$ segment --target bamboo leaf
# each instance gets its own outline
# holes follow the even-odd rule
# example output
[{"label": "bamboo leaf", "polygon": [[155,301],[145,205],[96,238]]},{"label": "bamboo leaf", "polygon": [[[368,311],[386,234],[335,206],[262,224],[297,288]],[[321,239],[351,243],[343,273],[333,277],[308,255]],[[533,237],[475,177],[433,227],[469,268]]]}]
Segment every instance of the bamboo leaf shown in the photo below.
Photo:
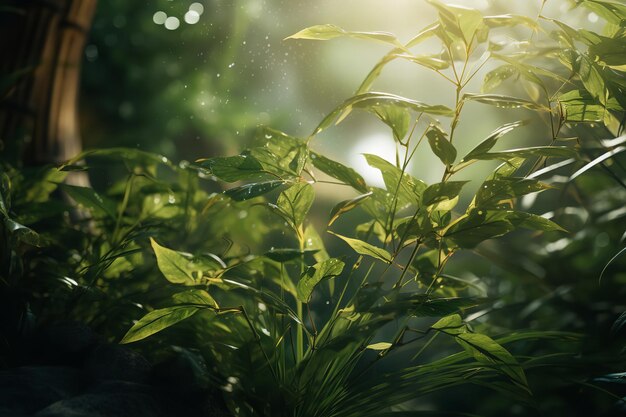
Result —
[{"label": "bamboo leaf", "polygon": [[76,203],[97,213],[107,216],[112,219],[115,219],[117,215],[116,210],[115,203],[107,198],[102,196],[94,190],[92,188],[76,186],[65,184],[58,184],[59,188],[68,194]]},{"label": "bamboo leaf", "polygon": [[316,264],[308,268],[300,278],[297,287],[297,294],[298,298],[301,302],[308,303],[315,286],[322,281],[325,280],[331,279],[341,274],[345,265],[340,259],[332,258]]},{"label": "bamboo leaf", "polygon": [[505,211],[494,210],[472,209],[469,214],[447,230],[444,236],[449,242],[454,244],[461,248],[472,248],[484,241],[493,238],[501,236],[514,230],[515,228],[508,219],[508,213]]},{"label": "bamboo leaf", "polygon": [[452,165],[457,155],[457,150],[449,141],[447,137],[447,133],[442,130],[438,126],[431,124],[426,134],[430,146],[434,154],[441,160],[444,165]]},{"label": "bamboo leaf", "polygon": [[510,78],[515,75],[519,74],[518,70],[512,65],[505,64],[500,66],[489,72],[485,75],[481,91],[485,93],[492,91],[498,87],[504,81]]},{"label": "bamboo leaf", "polygon": [[196,165],[202,169],[206,169],[210,174],[215,176],[226,182],[234,182],[242,180],[256,180],[268,176],[261,164],[257,159],[250,155],[244,154],[230,157],[219,157],[196,161]]},{"label": "bamboo leaf", "polygon": [[313,203],[314,197],[314,192],[313,188],[310,184],[301,182],[293,185],[280,194],[277,201],[277,206],[282,209],[297,228],[303,223],[306,216]]},{"label": "bamboo leaf", "polygon": [[270,180],[261,182],[248,184],[230,189],[224,192],[224,194],[237,201],[242,201],[257,197],[267,193],[285,184],[288,181],[282,180]]},{"label": "bamboo leaf", "polygon": [[176,303],[183,304],[194,304],[205,305],[214,308],[218,308],[219,306],[215,300],[207,291],[199,289],[192,289],[186,291],[174,294],[173,298]]},{"label": "bamboo leaf", "polygon": [[152,238],[150,238],[151,245],[156,256],[158,267],[168,281],[175,284],[192,285],[196,285],[196,281],[194,274],[198,269],[192,262],[191,258],[181,253],[160,245]]},{"label": "bamboo leaf", "polygon": [[320,40],[328,40],[343,36],[366,40],[375,41],[393,45],[394,46],[404,48],[402,44],[397,39],[393,34],[386,32],[371,32],[347,31],[335,25],[329,24],[325,24],[321,25],[317,25],[306,28],[284,39],[297,39]]},{"label": "bamboo leaf", "polygon": [[367,192],[367,187],[365,181],[356,171],[340,163],[325,157],[312,151],[311,156],[311,161],[315,167],[330,176],[342,182],[350,185],[358,191],[363,193]]},{"label": "bamboo leaf", "polygon": [[469,47],[475,38],[476,33],[483,24],[483,16],[478,10],[465,7],[441,3],[439,0],[427,0],[427,2],[438,9],[439,13],[439,18],[444,30],[449,34],[460,39]]},{"label": "bamboo leaf", "polygon": [[394,196],[397,190],[398,207],[402,208],[410,204],[414,204],[420,201],[422,194],[426,188],[426,184],[422,181],[414,178],[394,165],[379,156],[371,154],[363,154],[368,164],[373,167],[380,170],[388,193]]},{"label": "bamboo leaf", "polygon": [[157,333],[193,315],[198,312],[201,308],[184,306],[183,307],[175,306],[151,311],[133,325],[123,338],[120,343],[124,344],[138,341]]},{"label": "bamboo leaf", "polygon": [[379,106],[372,106],[372,112],[382,121],[389,126],[392,130],[395,141],[401,142],[408,132],[410,119],[410,115],[408,109],[404,107],[393,105],[381,105]]},{"label": "bamboo leaf", "polygon": [[534,30],[539,27],[536,21],[532,18],[524,15],[504,14],[505,15],[485,16],[482,21],[490,28],[505,27],[511,27],[513,26],[522,25]]},{"label": "bamboo leaf", "polygon": [[366,346],[366,350],[367,349],[378,351],[382,351],[390,349],[393,345],[392,343],[386,342],[377,342],[379,343],[370,344]]},{"label": "bamboo leaf", "polygon": [[525,374],[523,370],[515,358],[503,347],[495,341],[486,335],[475,333],[463,333],[456,336],[456,341],[473,355],[476,360],[482,363],[493,365],[500,372],[506,375],[521,386],[526,388],[528,385]]},{"label": "bamboo leaf", "polygon": [[486,153],[493,148],[499,139],[506,134],[523,125],[525,123],[521,121],[517,121],[512,123],[508,123],[498,128],[493,132],[484,140],[467,154],[460,162],[463,163],[467,163]]},{"label": "bamboo leaf", "polygon": [[359,254],[372,257],[376,259],[380,260],[388,264],[392,263],[392,258],[391,254],[384,249],[372,245],[366,242],[356,239],[350,238],[337,234],[333,232],[329,231],[329,233],[333,234],[347,243],[353,250]]},{"label": "bamboo leaf", "polygon": [[524,108],[534,110],[549,111],[546,107],[525,99],[509,96],[497,94],[479,94],[465,93],[463,99],[491,105],[501,108],[511,109],[512,108]]},{"label": "bamboo leaf", "polygon": [[385,105],[393,105],[406,108],[414,111],[444,116],[454,116],[454,110],[442,105],[430,105],[411,99],[392,94],[379,92],[368,92],[356,95],[346,100],[325,117],[319,125],[317,126],[312,135],[316,135],[330,126],[334,123],[340,123],[347,114],[353,108],[362,108],[369,111],[373,111],[378,106]]},{"label": "bamboo leaf", "polygon": [[327,226],[330,226],[343,214],[353,209],[362,203],[365,199],[369,198],[372,194],[372,192],[368,192],[368,193],[360,195],[354,198],[347,200],[345,200],[335,205],[331,211],[330,215],[330,219]]},{"label": "bamboo leaf", "polygon": [[437,183],[426,188],[423,194],[423,205],[428,206],[447,200],[451,200],[458,197],[464,185],[470,181],[446,181],[448,182]]}]

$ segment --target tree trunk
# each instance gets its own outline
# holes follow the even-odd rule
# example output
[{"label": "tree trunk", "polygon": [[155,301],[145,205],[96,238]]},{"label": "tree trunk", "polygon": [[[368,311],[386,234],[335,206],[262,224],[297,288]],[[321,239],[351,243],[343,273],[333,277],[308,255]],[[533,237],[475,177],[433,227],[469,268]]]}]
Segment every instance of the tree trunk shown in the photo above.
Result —
[{"label": "tree trunk", "polygon": [[75,155],[81,151],[77,101],[82,55],[97,0],[12,0],[10,7],[16,12],[2,12],[0,23],[0,74],[11,74],[27,68],[32,69],[18,83],[8,97],[0,105],[0,140],[18,145],[23,162],[28,165],[37,165],[61,162]]}]

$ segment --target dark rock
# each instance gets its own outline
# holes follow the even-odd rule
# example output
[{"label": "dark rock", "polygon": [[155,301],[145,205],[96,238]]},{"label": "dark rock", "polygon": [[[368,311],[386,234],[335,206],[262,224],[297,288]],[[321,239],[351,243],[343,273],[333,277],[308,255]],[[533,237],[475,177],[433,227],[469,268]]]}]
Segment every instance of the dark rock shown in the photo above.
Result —
[{"label": "dark rock", "polygon": [[101,338],[87,326],[81,323],[67,321],[49,325],[39,330],[31,344],[31,355],[35,362],[41,364],[47,364],[73,366],[81,366],[89,352],[95,345],[101,342]]},{"label": "dark rock", "polygon": [[140,354],[120,345],[108,344],[100,344],[88,356],[84,365],[84,369],[88,377],[97,380],[118,380],[142,383],[148,380],[150,374],[151,366],[149,362]]},{"label": "dark rock", "polygon": [[37,417],[163,417],[158,402],[153,396],[134,392],[132,393],[115,393],[87,394],[56,402],[34,415]]},{"label": "dark rock", "polygon": [[191,350],[176,346],[171,348],[171,354],[153,367],[152,374],[152,379],[160,385],[172,387],[174,390],[188,392],[202,391],[209,386],[208,369],[203,357],[198,353]]},{"label": "dark rock", "polygon": [[79,371],[73,368],[57,367],[23,367],[0,372],[0,416],[10,416],[24,414],[31,414],[42,409],[50,404],[70,397],[79,393],[83,384],[83,380]]}]

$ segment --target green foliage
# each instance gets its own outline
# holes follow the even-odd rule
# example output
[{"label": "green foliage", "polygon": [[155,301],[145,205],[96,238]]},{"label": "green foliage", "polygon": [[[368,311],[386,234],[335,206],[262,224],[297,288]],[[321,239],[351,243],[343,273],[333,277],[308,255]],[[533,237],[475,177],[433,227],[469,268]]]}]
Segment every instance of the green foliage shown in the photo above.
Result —
[{"label": "green foliage", "polygon": [[[568,216],[583,207],[534,206],[527,201],[557,192],[577,200],[590,196],[587,206],[595,217],[621,218],[625,185],[609,162],[623,153],[624,77],[621,57],[623,30],[611,28],[626,17],[620,4],[596,1],[579,2],[609,22],[601,35],[546,18],[509,15],[484,16],[480,11],[430,0],[438,19],[405,44],[389,33],[347,31],[331,24],[309,27],[288,38],[326,40],[343,36],[390,45],[392,49],[373,68],[355,93],[324,117],[308,138],[298,138],[270,128],[260,128],[258,140],[238,155],[208,158],[176,165],[159,155],[117,148],[85,152],[63,166],[28,175],[6,166],[1,174],[0,211],[3,223],[2,283],[18,292],[43,270],[55,283],[41,287],[43,301],[64,300],[50,307],[37,306],[39,314],[75,316],[106,329],[122,342],[154,347],[153,341],[194,344],[214,366],[216,386],[222,386],[228,406],[236,416],[383,416],[422,415],[420,397],[436,398],[464,385],[472,389],[489,389],[503,395],[491,411],[476,403],[470,411],[481,410],[490,415],[508,415],[511,403],[530,413],[549,406],[558,390],[578,391],[580,381],[590,381],[592,375],[581,372],[587,362],[598,365],[597,358],[585,356],[578,337],[553,324],[578,313],[574,307],[562,316],[556,306],[571,300],[558,295],[578,287],[562,284],[553,269],[549,278],[535,279],[533,272],[550,267],[550,253],[590,236],[589,232],[569,232]],[[381,172],[384,186],[370,186],[355,170],[315,151],[315,135],[350,116],[353,109],[364,109],[388,127],[399,152],[394,163],[374,154],[364,154],[367,164]],[[448,81],[454,102],[431,104],[389,93],[369,91],[387,65],[398,58],[417,64]],[[511,117],[478,144],[459,143],[465,106],[480,106]],[[123,161],[127,176],[104,190],[60,184],[69,171]],[[316,192],[325,175],[352,193],[336,200],[327,220],[314,211]],[[545,144],[497,150],[504,135],[528,133],[528,124],[544,130]],[[441,178],[428,184],[410,173],[413,158],[433,151]],[[545,261],[538,267],[525,247],[512,256],[498,258],[494,239],[507,235],[533,249]],[[621,194],[610,188],[605,206],[585,179],[601,168],[622,188]],[[509,53],[495,44],[499,33],[515,36],[518,25],[533,34],[521,51]],[[28,262],[29,251],[54,251],[75,240],[75,248],[57,262]],[[476,185],[459,174],[472,165],[488,166],[493,172]],[[59,211],[37,212],[33,203],[52,204],[57,188],[73,200],[60,203]],[[613,138],[595,143],[577,131],[576,123]],[[48,216],[61,220],[67,212],[82,213],[89,222],[42,222]],[[433,55],[414,52],[426,38],[438,44],[443,52]],[[517,322],[512,317],[530,316],[545,303],[550,309],[535,321]],[[498,92],[514,83],[537,87],[526,97],[519,90]],[[484,75],[483,92],[466,91],[471,80]],[[495,280],[502,263],[517,270],[501,282]],[[617,369],[602,369],[599,378],[615,382]],[[484,268],[476,255],[499,260]],[[520,111],[532,115],[529,123],[517,121]],[[614,332],[622,331],[623,316],[615,321]],[[457,413],[443,400],[442,412]],[[463,149],[472,149],[459,160],[457,154]],[[487,61],[501,66],[484,70]],[[522,286],[532,297],[528,299],[517,288]],[[350,229],[353,218],[362,224]],[[582,330],[571,324],[565,330]],[[327,224],[324,234],[317,224]],[[493,170],[493,159],[502,163]]]}]

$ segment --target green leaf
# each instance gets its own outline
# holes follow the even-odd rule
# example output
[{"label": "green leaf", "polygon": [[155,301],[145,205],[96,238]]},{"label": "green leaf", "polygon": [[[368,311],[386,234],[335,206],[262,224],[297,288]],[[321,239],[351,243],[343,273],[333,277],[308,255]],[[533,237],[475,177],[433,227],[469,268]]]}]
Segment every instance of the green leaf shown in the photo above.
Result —
[{"label": "green leaf", "polygon": [[266,127],[261,127],[257,133],[256,141],[260,146],[249,149],[250,155],[256,158],[262,165],[264,170],[280,177],[300,176],[309,156],[308,146],[304,140],[289,135],[280,131]]},{"label": "green leaf", "polygon": [[406,45],[407,48],[411,48],[434,36],[436,36],[439,31],[441,27],[440,23],[436,22],[427,26],[423,29],[409,41]]},{"label": "green leaf", "polygon": [[426,133],[430,146],[434,154],[441,160],[444,165],[449,165],[453,164],[457,154],[457,150],[449,141],[447,137],[447,133],[442,130],[437,125],[431,124]]},{"label": "green leaf", "polygon": [[485,160],[493,160],[497,159],[502,160],[508,160],[512,158],[527,158],[539,156],[545,157],[568,158],[577,157],[578,153],[574,149],[563,146],[537,146],[535,147],[519,148],[487,153],[474,157],[474,159]]},{"label": "green leaf", "polygon": [[509,123],[503,125],[495,130],[484,140],[467,154],[460,162],[463,163],[468,163],[476,159],[486,153],[493,148],[499,139],[506,134],[510,132],[516,128],[523,125],[525,123],[521,121],[515,121],[517,122]]},{"label": "green leaf", "polygon": [[280,194],[277,201],[277,205],[298,228],[303,222],[314,200],[314,191],[312,186],[307,183],[300,182],[291,186]]},{"label": "green leaf", "polygon": [[507,64],[500,66],[489,72],[485,75],[483,83],[481,90],[483,93],[492,91],[500,85],[504,81],[515,75],[519,75],[519,72],[515,66]]},{"label": "green leaf", "polygon": [[477,192],[475,197],[474,204],[476,207],[487,208],[500,208],[499,206],[503,200],[509,200],[524,195],[545,190],[551,188],[546,184],[542,183],[537,180],[532,179],[516,178],[500,177],[487,180],[483,183]]},{"label": "green leaf", "polygon": [[386,342],[379,342],[377,343],[371,344],[366,346],[366,349],[368,349],[377,351],[381,351],[390,349],[393,345],[392,343]]},{"label": "green leaf", "polygon": [[515,227],[548,232],[555,231],[565,232],[567,231],[554,222],[544,217],[529,213],[516,211],[508,215],[507,218]]},{"label": "green leaf", "polygon": [[524,108],[532,110],[550,111],[546,107],[528,100],[520,98],[497,94],[480,94],[464,93],[463,99],[491,105],[501,108],[511,109],[512,108]]},{"label": "green leaf", "polygon": [[95,212],[109,217],[115,219],[117,215],[115,203],[107,198],[102,196],[90,187],[82,187],[65,184],[58,184],[59,188],[66,193],[78,204]]},{"label": "green leaf", "polygon": [[472,248],[484,241],[493,238],[501,236],[514,230],[515,228],[508,219],[508,213],[504,211],[477,209],[472,209],[467,217],[463,218],[452,226],[446,231],[444,236],[449,242],[454,244],[461,248]]},{"label": "green leaf", "polygon": [[454,5],[444,4],[437,0],[427,0],[427,2],[438,9],[439,13],[439,18],[444,30],[449,34],[462,40],[468,47],[475,38],[476,33],[483,24],[483,16],[478,10]]},{"label": "green leaf", "polygon": [[180,252],[178,252],[160,245],[152,238],[150,238],[151,245],[155,253],[159,269],[163,274],[167,280],[175,284],[192,285],[197,284],[194,274],[198,271],[197,267],[193,264],[191,259]]},{"label": "green leaf", "polygon": [[422,181],[414,178],[406,172],[402,173],[402,170],[377,155],[369,154],[363,154],[368,164],[373,167],[380,170],[388,193],[395,195],[397,189],[398,206],[397,210],[411,204],[417,203],[420,201],[422,194],[426,188],[426,184]]},{"label": "green leaf", "polygon": [[192,289],[186,291],[174,294],[173,297],[174,301],[179,304],[192,304],[205,305],[214,308],[219,308],[218,304],[214,299],[207,291],[199,289]]},{"label": "green leaf", "polygon": [[326,24],[322,25],[317,25],[306,28],[284,39],[300,39],[323,40],[328,40],[347,35],[346,31],[339,27],[331,24]]},{"label": "green leaf", "polygon": [[379,92],[369,92],[356,95],[346,100],[323,119],[321,123],[317,126],[312,135],[315,135],[332,125],[334,123],[340,123],[351,110],[353,108],[362,108],[369,111],[374,111],[375,108],[384,105],[392,105],[406,108],[414,111],[445,116],[454,116],[454,110],[442,105],[430,105],[411,99],[392,94]]},{"label": "green leaf", "polygon": [[391,105],[372,106],[372,112],[376,115],[386,124],[392,129],[393,135],[396,141],[401,142],[408,132],[410,119],[410,115],[408,109],[404,107]]},{"label": "green leaf", "polygon": [[133,325],[123,338],[120,343],[124,344],[138,341],[161,331],[193,315],[201,309],[197,307],[180,307],[176,306],[162,309],[154,310],[147,314]]},{"label": "green leaf", "polygon": [[626,43],[623,38],[615,38],[601,37],[601,41],[590,46],[588,50],[589,55],[598,63],[617,69],[626,65]]},{"label": "green leaf", "polygon": [[341,274],[345,265],[341,260],[334,258],[329,259],[315,264],[315,265],[308,267],[306,271],[301,276],[297,286],[297,294],[298,298],[301,302],[308,303],[314,288],[320,281],[331,279]]},{"label": "green leaf", "polygon": [[613,23],[622,27],[626,26],[626,5],[613,1],[589,0],[585,0],[580,3],[609,22]]},{"label": "green leaf", "polygon": [[458,197],[464,185],[470,181],[448,181],[446,182],[438,183],[431,185],[427,188],[425,190],[423,194],[423,205],[428,206],[447,200],[451,200]]},{"label": "green leaf", "polygon": [[515,358],[503,347],[495,341],[486,335],[474,333],[462,333],[456,336],[456,341],[470,353],[479,362],[494,366],[496,370],[506,375],[515,382],[523,387],[527,387],[528,384],[523,370]]},{"label": "green leaf", "polygon": [[243,154],[230,157],[220,157],[197,161],[198,166],[209,171],[213,175],[227,182],[234,182],[242,180],[251,180],[258,179],[268,176],[261,164],[257,159],[250,155]]},{"label": "green leaf", "polygon": [[30,228],[15,221],[5,216],[4,223],[6,228],[9,233],[17,240],[32,246],[39,247],[41,244],[41,240],[40,235]]},{"label": "green leaf", "polygon": [[[373,67],[355,93],[359,94],[367,92],[371,87],[373,83],[380,75],[385,66],[390,62],[400,57],[400,53],[404,50],[399,48],[392,51],[386,55]],[[425,28],[406,44],[406,48],[410,48],[437,34],[440,26],[437,22]]]},{"label": "green leaf", "polygon": [[598,104],[594,98],[585,90],[572,90],[558,96],[558,101],[564,112],[564,118],[566,122],[575,123],[587,122],[592,123],[603,122],[606,110],[602,105]]},{"label": "green leaf", "polygon": [[327,226],[330,226],[343,214],[353,209],[363,202],[363,201],[371,196],[373,192],[369,192],[351,199],[343,201],[335,205],[331,211],[330,215],[330,219]]},{"label": "green leaf", "polygon": [[412,55],[404,53],[402,54],[395,54],[393,57],[403,59],[433,70],[438,71],[446,69],[450,66],[449,62],[440,58],[440,55]]},{"label": "green leaf", "polygon": [[522,25],[534,30],[539,28],[537,22],[533,18],[526,16],[522,15],[504,14],[505,15],[485,16],[482,21],[490,28],[505,27],[510,27],[520,25]]},{"label": "green leaf", "polygon": [[349,238],[330,231],[328,232],[332,234],[345,241],[353,250],[359,254],[372,257],[376,259],[380,260],[388,264],[392,263],[392,258],[391,254],[384,249],[372,245],[366,242],[357,239]]},{"label": "green leaf", "polygon": [[242,201],[257,197],[267,193],[285,184],[288,181],[282,180],[271,180],[262,182],[248,184],[230,189],[223,193],[236,201]]},{"label": "green leaf", "polygon": [[369,40],[380,42],[403,48],[403,46],[393,34],[385,32],[369,32],[347,31],[335,25],[329,24],[322,25],[317,25],[306,28],[284,39],[298,39],[321,40],[328,40],[344,36],[360,39]]},{"label": "green leaf", "polygon": [[595,100],[605,106],[607,106],[607,93],[606,84],[601,69],[597,63],[592,61],[587,55],[582,54],[578,54],[578,60],[573,65],[579,65],[578,74],[585,88]]},{"label": "green leaf", "polygon": [[358,191],[363,193],[367,192],[367,187],[363,178],[354,170],[338,162],[334,161],[312,151],[311,156],[311,161],[316,168],[328,175],[342,182],[350,185]]},{"label": "green leaf", "polygon": [[439,320],[431,326],[431,328],[444,332],[451,335],[456,335],[468,332],[467,331],[467,328],[459,314],[453,314],[444,317]]}]

